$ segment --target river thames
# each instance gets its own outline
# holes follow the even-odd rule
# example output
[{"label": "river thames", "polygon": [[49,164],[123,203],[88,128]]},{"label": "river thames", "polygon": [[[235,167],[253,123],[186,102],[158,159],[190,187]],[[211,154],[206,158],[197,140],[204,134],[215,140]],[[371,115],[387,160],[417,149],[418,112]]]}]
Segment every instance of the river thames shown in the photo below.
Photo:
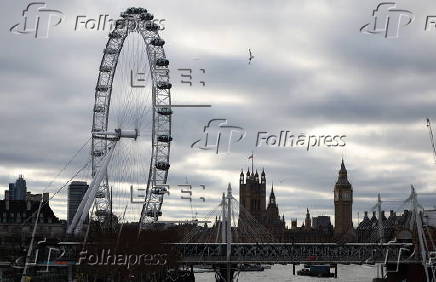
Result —
[{"label": "river thames", "polygon": [[[371,282],[373,278],[377,277],[377,268],[372,266],[344,265],[338,265],[338,278],[322,278],[292,275],[292,265],[273,265],[271,268],[261,272],[241,272],[238,278],[233,281],[241,282],[264,281],[276,282],[274,281],[302,281],[300,282],[313,281],[320,282],[327,281],[350,282]],[[195,275],[197,282],[205,282],[214,281],[214,273],[199,273]],[[302,265],[296,267],[296,271],[302,268]]]}]

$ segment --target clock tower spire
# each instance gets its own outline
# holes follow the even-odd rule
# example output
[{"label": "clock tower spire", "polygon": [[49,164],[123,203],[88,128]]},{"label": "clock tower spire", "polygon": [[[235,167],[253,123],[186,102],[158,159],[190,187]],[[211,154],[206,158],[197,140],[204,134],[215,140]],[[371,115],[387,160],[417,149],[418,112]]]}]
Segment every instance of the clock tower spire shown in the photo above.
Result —
[{"label": "clock tower spire", "polygon": [[352,186],[348,180],[347,170],[345,167],[344,161],[342,158],[341,167],[339,173],[338,179],[335,185],[334,190],[335,219],[335,234],[343,234],[348,232],[353,229],[352,216],[353,190]]}]

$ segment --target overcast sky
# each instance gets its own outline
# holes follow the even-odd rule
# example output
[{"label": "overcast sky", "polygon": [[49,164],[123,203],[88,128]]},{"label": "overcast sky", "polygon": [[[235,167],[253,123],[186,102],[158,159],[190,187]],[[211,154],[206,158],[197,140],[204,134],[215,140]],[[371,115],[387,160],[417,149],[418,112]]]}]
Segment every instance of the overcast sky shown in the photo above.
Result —
[{"label": "overcast sky", "polygon": [[[273,181],[279,209],[290,225],[290,218],[303,219],[307,207],[313,215],[333,215],[333,189],[343,156],[354,191],[353,218],[374,206],[378,192],[387,200],[406,199],[412,183],[419,192],[435,192],[435,168],[425,118],[436,119],[436,95],[435,91],[436,65],[436,30],[425,31],[426,16],[436,15],[436,4],[431,1],[397,1],[397,8],[411,11],[415,19],[406,27],[407,18],[401,18],[398,38],[386,38],[381,34],[366,34],[359,31],[363,25],[373,22],[372,13],[380,1],[315,0],[311,1],[276,0],[268,1],[119,1],[115,0],[47,1],[47,8],[62,11],[64,18],[60,25],[50,28],[48,38],[35,38],[30,34],[13,34],[8,29],[22,21],[22,12],[30,2],[3,0],[1,4],[0,101],[0,186],[3,190],[21,174],[26,178],[29,190],[35,193],[46,189],[53,194],[82,164],[79,159],[47,189],[48,185],[90,136],[96,79],[108,31],[74,30],[77,15],[92,18],[107,14],[116,19],[120,12],[131,6],[140,6],[147,9],[159,19],[164,19],[165,30],[159,32],[166,42],[165,49],[170,65],[173,88],[171,92],[173,104],[212,104],[210,108],[174,108],[170,172],[168,183],[175,187],[187,179],[193,186],[206,185],[206,203],[193,202],[200,217],[215,206],[230,181],[238,195],[239,172],[251,165],[248,157],[254,150],[254,166],[259,170],[266,169],[268,195]],[[215,154],[213,150],[191,149],[191,144],[202,137],[204,126],[213,118],[227,119],[229,125],[244,128],[246,137],[231,147],[231,151]],[[282,130],[295,135],[346,135],[344,147],[280,147],[256,146],[257,132],[279,135]],[[181,200],[179,193],[172,193],[164,204],[164,219],[188,219],[191,215],[189,201]],[[66,218],[65,188],[52,201],[51,205],[60,218]],[[177,68],[193,68],[193,87],[180,83],[180,73]],[[428,208],[436,204],[436,198],[430,195],[420,197]],[[249,66],[248,61],[249,47],[255,56]],[[400,204],[386,204],[385,209],[397,209]],[[198,72],[199,67],[206,69],[205,75]],[[203,88],[198,80],[204,80],[207,84]],[[90,154],[87,146],[84,155]]]}]

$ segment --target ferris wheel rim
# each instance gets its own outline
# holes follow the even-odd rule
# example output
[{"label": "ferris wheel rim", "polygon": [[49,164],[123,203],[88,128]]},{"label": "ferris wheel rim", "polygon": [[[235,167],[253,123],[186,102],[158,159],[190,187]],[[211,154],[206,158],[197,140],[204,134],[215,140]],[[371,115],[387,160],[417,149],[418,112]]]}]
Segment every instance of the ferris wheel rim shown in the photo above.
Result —
[{"label": "ferris wheel rim", "polygon": [[[95,99],[93,113],[91,154],[92,158],[92,176],[94,176],[98,168],[98,161],[108,152],[108,142],[95,137],[95,133],[108,131],[113,81],[116,73],[119,57],[125,41],[129,34],[135,32],[140,34],[145,45],[151,79],[152,113],[152,143],[145,201],[141,212],[140,223],[157,221],[163,201],[163,196],[155,196],[152,192],[154,185],[166,184],[168,175],[169,165],[170,145],[172,140],[171,133],[171,100],[168,63],[163,46],[164,42],[161,38],[155,24],[151,21],[152,16],[144,9],[138,13],[128,13],[129,9],[121,14],[122,18],[116,21],[115,29],[111,32],[102,56],[95,92]],[[108,210],[108,190],[104,186],[102,190],[106,189],[106,202],[99,206],[96,199],[97,210]],[[109,182],[106,176],[106,187]],[[153,216],[148,212],[153,210]],[[162,77],[162,72],[167,74]]]}]

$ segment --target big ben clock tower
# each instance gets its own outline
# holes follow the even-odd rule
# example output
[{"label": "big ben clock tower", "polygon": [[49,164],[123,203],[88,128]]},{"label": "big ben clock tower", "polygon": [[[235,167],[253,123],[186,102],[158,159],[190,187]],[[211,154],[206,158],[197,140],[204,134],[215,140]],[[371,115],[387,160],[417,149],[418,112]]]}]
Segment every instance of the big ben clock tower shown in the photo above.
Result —
[{"label": "big ben clock tower", "polygon": [[345,167],[343,159],[342,158],[341,168],[339,172],[339,176],[334,188],[335,219],[335,234],[342,234],[346,233],[353,228],[352,216],[353,191],[352,186],[348,180],[347,175],[347,171]]}]

